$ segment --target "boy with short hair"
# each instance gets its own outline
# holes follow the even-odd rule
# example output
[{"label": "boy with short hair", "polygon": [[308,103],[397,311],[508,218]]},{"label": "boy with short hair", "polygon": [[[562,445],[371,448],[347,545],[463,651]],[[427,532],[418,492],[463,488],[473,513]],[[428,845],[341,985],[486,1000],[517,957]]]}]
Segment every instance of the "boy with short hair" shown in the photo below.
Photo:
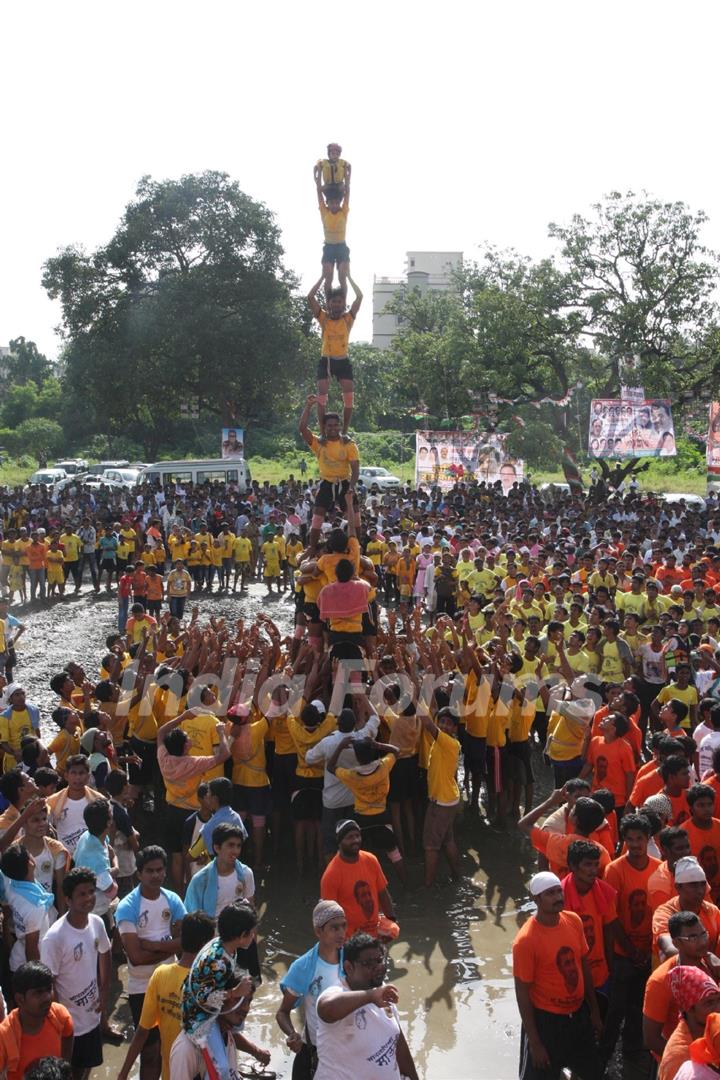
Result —
[{"label": "boy with short hair", "polygon": [[[307,298],[309,306],[322,331],[321,355],[317,370],[317,409],[319,426],[323,434],[325,413],[331,377],[337,379],[341,388],[343,403],[343,434],[347,434],[353,409],[354,397],[354,381],[352,365],[348,355],[349,335],[362,302],[363,294],[349,274],[349,263],[343,263],[339,268],[341,280],[340,288],[332,289],[332,263],[323,261],[323,268],[325,279],[325,310],[318,301],[316,294],[324,278],[319,279],[312,287]],[[345,273],[355,293],[355,298],[349,310],[346,305],[347,286],[342,273]],[[349,260],[349,250],[343,244],[326,244],[326,249],[344,248]]]}]

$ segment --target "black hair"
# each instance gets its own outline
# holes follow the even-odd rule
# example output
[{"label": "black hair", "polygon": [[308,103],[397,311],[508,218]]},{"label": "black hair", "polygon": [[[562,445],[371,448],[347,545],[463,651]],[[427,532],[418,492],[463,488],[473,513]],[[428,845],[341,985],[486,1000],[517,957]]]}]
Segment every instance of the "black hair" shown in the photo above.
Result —
[{"label": "black hair", "polygon": [[629,831],[640,831],[649,839],[652,834],[651,823],[643,810],[643,813],[638,813],[625,816],[620,823],[620,836],[624,841]]},{"label": "black hair", "polygon": [[585,791],[589,792],[591,787],[590,783],[587,780],[576,777],[567,782],[565,785],[565,790],[567,794],[574,794],[579,791]]},{"label": "black hair", "polygon": [[61,730],[64,726],[68,718],[73,715],[73,710],[63,706],[60,706],[53,710],[51,714],[51,718]]},{"label": "black hair", "polygon": [[26,778],[24,773],[19,768],[15,768],[0,776],[0,793],[14,806],[16,806],[20,791],[24,784]]},{"label": "black hair", "polygon": [[71,768],[78,767],[85,769],[89,772],[90,771],[89,767],[88,758],[83,754],[79,753],[68,756],[65,765],[66,774]]},{"label": "black hair", "polygon": [[226,777],[222,776],[210,780],[208,785],[210,794],[218,799],[220,806],[230,806],[233,795],[233,786],[231,781]]},{"label": "black hair", "polygon": [[581,797],[577,799],[571,812],[574,815],[578,831],[585,835],[588,835],[602,824],[605,814],[602,807],[593,798]]},{"label": "black hair", "polygon": [[714,729],[720,729],[720,702],[715,703],[710,711],[710,721]]},{"label": "black hair", "polygon": [[186,914],[183,918],[181,924],[181,949],[185,952],[196,953],[215,936],[215,920],[203,911],[199,910]]},{"label": "black hair", "polygon": [[243,829],[240,825],[229,822],[221,822],[213,830],[211,843],[214,852],[215,846],[221,846],[223,843],[232,838],[238,838],[243,842],[245,838],[245,834]]},{"label": "black hair", "polygon": [[688,714],[688,707],[686,703],[676,698],[672,698],[668,703],[668,704],[676,718],[678,724],[681,724]]},{"label": "black hair", "polygon": [[629,721],[625,715],[615,712],[608,716],[608,720],[612,721],[615,728],[616,735],[621,738],[629,732]]},{"label": "black hair", "polygon": [[221,941],[226,941],[243,936],[256,927],[259,920],[255,911],[247,901],[237,901],[222,909],[217,920],[217,931]]},{"label": "black hair", "polygon": [[59,785],[60,781],[60,776],[55,770],[48,766],[41,766],[35,771],[33,779],[38,787],[45,787],[54,784]]},{"label": "black hair", "polygon": [[698,915],[689,911],[679,911],[670,916],[668,923],[668,932],[673,939],[681,935],[681,931],[686,928],[689,929],[700,923]]},{"label": "black hair", "polygon": [[676,738],[658,733],[661,736],[658,743],[658,752],[660,757],[666,757],[683,753],[683,744]]},{"label": "black hair", "polygon": [[112,814],[112,809],[109,801],[103,797],[87,804],[83,811],[83,816],[88,832],[92,835],[96,837],[100,836],[107,828],[111,820]]},{"label": "black hair", "polygon": [[96,886],[96,876],[93,871],[85,867],[73,867],[64,877],[62,883],[62,892],[65,897],[71,898],[75,890],[75,888],[82,884],[91,884]]},{"label": "black hair", "polygon": [[352,732],[355,727],[356,719],[354,711],[350,708],[343,708],[340,712],[337,718],[337,729],[345,734]]},{"label": "black hair", "polygon": [[663,781],[666,783],[670,776],[675,775],[684,769],[688,769],[688,761],[685,756],[677,755],[672,755],[664,761],[660,767],[660,771]]},{"label": "black hair", "polygon": [[136,853],[136,865],[138,871],[142,871],[146,864],[152,861],[161,860],[164,866],[167,866],[167,853],[160,845],[148,845]]},{"label": "black hair", "polygon": [[29,867],[30,867],[30,855],[26,848],[17,842],[8,847],[0,859],[0,869],[5,876],[15,881],[21,881],[26,880]]},{"label": "black hair", "polygon": [[357,963],[360,957],[361,953],[370,948],[380,948],[384,950],[384,946],[375,938],[364,932],[356,932],[345,943],[343,947],[343,958],[344,962]]},{"label": "black hair", "polygon": [[348,559],[340,559],[337,564],[335,570],[336,577],[338,581],[344,583],[349,581],[352,579],[354,572],[354,564]]},{"label": "black hair", "polygon": [[112,769],[108,775],[105,782],[105,788],[110,796],[116,796],[120,795],[125,787],[129,782],[126,774],[122,771],[117,769]]},{"label": "black hair", "polygon": [[114,694],[113,683],[109,680],[102,680],[97,683],[93,692],[93,695],[98,702],[105,703],[111,701]]},{"label": "black hair", "polygon": [[[444,719],[448,719],[457,727],[459,724],[459,718],[456,712],[452,709],[448,707],[445,707],[439,711],[436,720]],[[413,707],[413,715],[415,711]]]},{"label": "black hair", "polygon": [[575,840],[570,843],[567,853],[567,864],[570,869],[576,869],[584,861],[599,861],[601,854],[600,848],[597,844],[584,840]]},{"label": "black hair", "polygon": [[698,799],[709,798],[715,800],[715,791],[711,786],[701,783],[694,783],[686,793],[687,804],[692,807]]},{"label": "black hair", "polygon": [[45,990],[53,988],[53,975],[49,967],[38,961],[28,961],[20,966],[14,973],[12,977],[12,990],[15,995],[24,994],[29,990]]},{"label": "black hair", "polygon": [[608,815],[614,811],[615,805],[615,798],[612,792],[606,788],[602,788],[594,791],[589,797],[603,808],[605,815]]},{"label": "black hair", "polygon": [[676,840],[681,839],[687,839],[688,835],[687,831],[676,826],[668,826],[661,830],[657,837],[662,850],[668,852]]},{"label": "black hair", "polygon": [[358,761],[361,765],[367,765],[378,759],[380,752],[376,749],[372,740],[366,738],[356,740],[353,745],[356,757]]},{"label": "black hair", "polygon": [[167,752],[172,756],[180,757],[184,756],[186,746],[189,740],[187,733],[178,727],[170,731],[164,740],[164,745]]},{"label": "black hair", "polygon": [[51,679],[49,685],[52,692],[59,695],[62,688],[70,677],[66,671],[55,674]]}]

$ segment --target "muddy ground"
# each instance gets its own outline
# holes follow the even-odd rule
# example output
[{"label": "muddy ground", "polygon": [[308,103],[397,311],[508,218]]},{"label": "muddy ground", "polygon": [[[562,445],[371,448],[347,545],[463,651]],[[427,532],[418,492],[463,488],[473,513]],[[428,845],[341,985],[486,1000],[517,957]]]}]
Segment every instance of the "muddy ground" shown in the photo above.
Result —
[{"label": "muddy ground", "polygon": [[[466,812],[458,822],[465,880],[459,887],[443,881],[430,891],[423,888],[421,858],[410,858],[410,885],[403,890],[386,867],[400,922],[400,939],[392,946],[389,979],[399,987],[402,1022],[421,1077],[437,1080],[510,1080],[517,1075],[519,1023],[511,975],[511,946],[514,935],[531,910],[525,885],[536,866],[533,850],[516,832],[492,829],[483,818]],[[255,999],[248,1023],[248,1036],[272,1051],[272,1067],[279,1077],[290,1077],[292,1062],[273,1017],[281,996],[278,984],[291,961],[312,945],[311,911],[318,897],[318,879],[314,873],[299,877],[288,852],[256,877],[264,982]],[[16,678],[27,687],[29,699],[41,706],[44,732],[51,735],[49,678],[70,659],[82,663],[91,679],[97,676],[107,634],[116,627],[116,600],[103,594],[97,597],[86,586],[80,594],[46,608],[29,607],[12,609],[28,628],[21,642]],[[253,617],[260,609],[268,612],[286,632],[292,625],[292,605],[284,599],[267,600],[259,583],[244,598],[218,596],[200,599],[201,616],[212,613],[233,619]],[[119,967],[114,988],[114,1021],[132,1037],[125,990],[125,967]],[[105,1066],[92,1072],[94,1078],[115,1076],[125,1056],[125,1045],[105,1046]],[[534,763],[539,778],[536,797],[549,789],[549,772],[537,751]],[[638,1080],[645,1075],[644,1062],[625,1063],[625,1080]],[[146,842],[155,841],[153,825],[148,823]]]}]

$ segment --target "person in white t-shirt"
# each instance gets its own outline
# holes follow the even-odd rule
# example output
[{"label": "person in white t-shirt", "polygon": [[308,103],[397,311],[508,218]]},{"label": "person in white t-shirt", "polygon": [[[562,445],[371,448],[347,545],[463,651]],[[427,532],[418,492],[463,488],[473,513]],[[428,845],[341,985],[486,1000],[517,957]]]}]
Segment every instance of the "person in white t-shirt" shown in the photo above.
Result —
[{"label": "person in white t-shirt", "polygon": [[[116,922],[128,960],[128,995],[131,1012],[135,1026],[139,1024],[145,992],[151,975],[157,967],[180,951],[180,934],[182,918],[187,913],[183,901],[173,892],[163,888],[167,869],[167,854],[159,845],[149,845],[138,852],[136,858],[140,884],[121,900],[116,911]],[[158,1070],[152,1075],[160,1075],[160,1047],[159,1032],[156,1027],[149,1036],[141,1053],[141,1074],[150,1075],[153,1069]]]},{"label": "person in white t-shirt", "polygon": [[86,826],[83,814],[88,803],[100,798],[100,793],[88,786],[90,771],[87,758],[80,754],[69,756],[66,763],[66,771],[67,787],[50,796],[47,801],[51,824],[55,829],[58,839],[73,856],[78,840],[86,830]]},{"label": "person in white t-shirt", "polygon": [[40,942],[57,915],[53,902],[53,895],[45,890],[34,878],[35,864],[33,858],[24,846],[14,843],[5,851],[0,860],[0,869],[5,878],[5,902],[10,909],[12,915],[15,938],[10,954],[10,969],[14,972],[27,961],[40,959]]},{"label": "person in white t-shirt", "polygon": [[701,780],[704,774],[713,769],[713,753],[720,745],[720,703],[712,707],[706,720],[702,727],[707,727],[707,732],[700,741],[698,752],[698,771]]},{"label": "person in white t-shirt", "polygon": [[418,1075],[405,1038],[400,1027],[397,1009],[398,991],[393,985],[384,983],[387,953],[381,943],[364,933],[357,933],[345,944],[343,956],[344,979],[341,985],[323,990],[317,1001],[317,1036],[318,1066],[314,1080],[400,1080],[403,1076],[410,1080],[418,1080]]},{"label": "person in white t-shirt", "polygon": [[103,1063],[102,1034],[117,1035],[108,1025],[108,996],[112,975],[110,943],[102,918],[92,913],[96,895],[96,881],[94,873],[86,868],[75,867],[63,879],[63,891],[68,907],[67,913],[58,919],[43,938],[40,948],[41,959],[54,974],[56,999],[71,1013],[75,1038],[71,1063],[74,1077],[86,1080],[91,1069]]}]

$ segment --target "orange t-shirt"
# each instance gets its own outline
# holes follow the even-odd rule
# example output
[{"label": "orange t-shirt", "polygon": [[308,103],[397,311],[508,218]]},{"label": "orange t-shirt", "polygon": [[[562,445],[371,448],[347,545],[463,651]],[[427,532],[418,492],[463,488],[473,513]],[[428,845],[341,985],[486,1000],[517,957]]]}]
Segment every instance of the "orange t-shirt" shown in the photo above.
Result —
[{"label": "orange t-shirt", "polygon": [[[533,826],[530,837],[532,843],[535,848],[546,856],[551,871],[561,878],[568,874],[567,855],[570,844],[576,840],[588,840],[588,838],[575,834],[557,834]],[[600,851],[600,863],[601,877],[610,862],[610,856],[606,848],[598,843],[598,847]]]},{"label": "orange t-shirt", "polygon": [[[20,1043],[18,1065],[16,1069],[7,1071],[7,1080],[22,1080],[31,1064],[39,1058],[49,1056],[60,1057],[62,1040],[73,1035],[73,1024],[69,1011],[62,1005],[53,1001],[50,1007],[52,1018],[48,1015],[39,1031],[34,1034],[23,1033]],[[7,1069],[8,1051],[13,1035],[4,1033],[3,1029],[11,1023],[7,1017],[0,1028],[0,1069]]]},{"label": "orange t-shirt", "polygon": [[[637,870],[631,864],[626,854],[610,863],[605,872],[605,880],[616,889],[618,917],[623,928],[634,947],[645,955],[650,956],[652,945],[652,910],[649,903],[648,884],[650,878],[660,865],[660,860],[648,856],[648,865],[642,870]],[[615,942],[615,952],[621,955],[626,955],[624,950]]]},{"label": "orange t-shirt", "polygon": [[667,1039],[675,1028],[678,1017],[678,1011],[670,989],[668,975],[678,961],[678,956],[672,956],[657,967],[651,974],[646,984],[643,1007],[643,1015],[657,1023],[663,1024],[663,1036]]},{"label": "orange t-shirt", "polygon": [[163,581],[160,575],[147,575],[146,598],[151,601],[162,600],[163,596]]},{"label": "orange t-shirt", "polygon": [[347,862],[338,854],[331,860],[322,876],[320,890],[321,898],[335,900],[343,908],[347,921],[347,938],[360,930],[377,937],[377,927],[380,914],[379,895],[387,886],[387,880],[376,857],[369,852],[360,850],[357,862]]},{"label": "orange t-shirt", "polygon": [[617,818],[615,814],[611,814],[610,821],[606,818],[601,826],[589,835],[588,840],[599,844],[606,849],[611,859],[614,857],[618,839],[617,822]]},{"label": "orange t-shirt", "polygon": [[682,791],[680,795],[676,796],[667,795],[672,805],[672,817],[668,824],[674,826],[680,826],[690,818],[690,810],[687,802],[686,791]]},{"label": "orange t-shirt", "polygon": [[717,902],[717,898],[720,893],[720,820],[712,818],[710,829],[699,829],[690,818],[682,823],[681,827],[688,832],[691,851],[705,871],[713,902]]},{"label": "orange t-shirt", "polygon": [[[637,722],[640,717],[640,707],[629,718],[629,729],[627,733],[623,738],[628,742],[639,759],[641,755],[642,745],[642,734]],[[602,706],[595,714],[592,725],[591,732],[591,737],[601,736],[602,732],[600,726],[601,722],[609,715],[610,711],[608,706]]]},{"label": "orange t-shirt", "polygon": [[627,800],[626,789],[626,773],[634,773],[634,759],[631,747],[624,739],[616,739],[607,743],[603,737],[596,737],[590,740],[586,759],[593,767],[592,791],[605,788],[611,791],[615,799],[616,806],[624,806]]},{"label": "orange t-shirt", "polygon": [[47,559],[48,545],[44,543],[36,544],[31,543],[26,549],[26,553],[28,560],[28,568],[34,570],[38,570],[47,567]]},{"label": "orange t-shirt", "polygon": [[657,771],[658,767],[658,762],[653,758],[642,765],[639,769],[636,775],[636,782]]},{"label": "orange t-shirt", "polygon": [[648,899],[653,912],[661,905],[678,894],[674,883],[674,878],[668,866],[667,862],[663,860],[650,877],[648,881]]},{"label": "orange t-shirt", "polygon": [[591,970],[593,984],[596,988],[600,987],[607,981],[609,973],[604,944],[604,927],[614,922],[617,918],[616,901],[609,905],[605,912],[601,912],[596,902],[594,893],[592,889],[583,895],[578,894],[580,905],[579,913],[589,951],[588,958]]},{"label": "orange t-shirt", "polygon": [[582,1005],[584,998],[584,981],[581,960],[589,954],[580,916],[571,911],[560,911],[558,926],[541,925],[534,916],[525,923],[516,936],[512,948],[514,977],[530,985],[530,998],[534,1007],[557,1014],[575,1013]]},{"label": "orange t-shirt", "polygon": [[655,765],[655,769],[641,778],[637,777],[630,796],[630,801],[634,807],[638,808],[642,807],[649,797],[662,791],[663,785],[663,781],[660,773]]},{"label": "orange t-shirt", "polygon": [[[678,895],[658,907],[654,913],[652,921],[653,949],[657,950],[657,944],[659,936],[668,932],[668,923],[671,916],[681,910]],[[715,952],[720,931],[720,910],[710,902],[704,899],[698,916],[709,935],[708,947],[710,951]]]}]

